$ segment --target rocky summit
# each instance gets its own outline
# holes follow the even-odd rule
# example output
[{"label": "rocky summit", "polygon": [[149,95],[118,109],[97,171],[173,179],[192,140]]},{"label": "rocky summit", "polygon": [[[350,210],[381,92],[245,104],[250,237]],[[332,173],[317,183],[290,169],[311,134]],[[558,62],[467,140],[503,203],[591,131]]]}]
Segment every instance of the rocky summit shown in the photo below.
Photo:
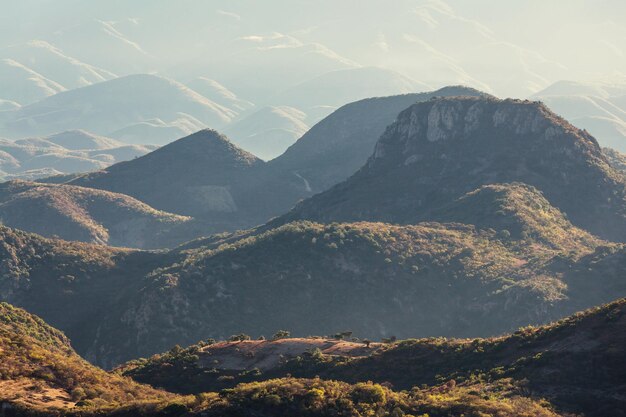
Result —
[{"label": "rocky summit", "polygon": [[345,221],[370,220],[400,223],[413,223],[433,218],[442,208],[482,185],[517,182],[531,185],[542,192],[550,203],[565,213],[573,223],[601,237],[618,241],[626,240],[626,217],[625,183],[621,174],[611,167],[595,139],[585,131],[576,128],[538,102],[477,97],[438,98],[411,106],[400,114],[397,121],[386,129],[365,166],[346,181],[300,204],[281,220],[308,219],[319,221]]}]

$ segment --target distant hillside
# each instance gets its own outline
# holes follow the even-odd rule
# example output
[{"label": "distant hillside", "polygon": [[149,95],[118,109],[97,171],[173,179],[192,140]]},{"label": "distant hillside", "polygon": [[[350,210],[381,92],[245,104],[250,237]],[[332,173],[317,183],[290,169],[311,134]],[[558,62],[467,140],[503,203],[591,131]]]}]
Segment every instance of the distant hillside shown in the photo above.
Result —
[{"label": "distant hillside", "polygon": [[15,101],[22,105],[27,105],[55,94],[71,89],[85,86],[115,78],[114,74],[104,69],[90,65],[66,54],[62,50],[46,41],[37,40],[0,48],[0,83],[3,87],[0,98]]},{"label": "distant hillside", "polygon": [[[154,75],[140,74],[127,76],[56,94],[42,100],[19,108],[11,113],[0,130],[2,134],[12,137],[37,136],[46,135],[66,130],[83,129],[102,135],[108,135],[127,127],[138,123],[152,120],[162,123],[164,128],[179,126],[189,133],[198,130],[198,125],[220,127],[230,122],[236,113],[215,103],[175,81]],[[149,138],[142,138],[141,143],[152,143]],[[129,142],[127,136],[121,140]],[[170,140],[177,138],[173,135]]]},{"label": "distant hillside", "polygon": [[252,103],[240,98],[234,93],[217,81],[204,77],[198,77],[185,84],[193,90],[201,94],[205,97],[224,107],[228,108],[237,113],[247,112],[256,106]]},{"label": "distant hillside", "polygon": [[156,149],[155,145],[127,145],[109,138],[96,135],[83,131],[66,131],[46,137],[31,137],[13,141],[0,138],[0,178],[4,180],[18,179],[33,180],[53,175],[66,174],[99,170],[115,163],[135,158]]},{"label": "distant hillside", "polygon": [[58,237],[68,240],[123,246],[149,248],[173,245],[168,240],[167,233],[192,219],[159,211],[143,203],[125,195],[74,186],[45,184],[20,181],[11,181],[0,184],[0,217],[4,225],[36,233],[49,237]]},{"label": "distant hillside", "polygon": [[428,85],[421,83],[392,70],[375,67],[360,67],[356,68],[338,70],[329,72],[289,88],[270,98],[271,102],[300,108],[307,112],[312,108],[320,106],[336,107],[370,97],[379,97],[406,94],[413,94],[418,92],[431,90]]},{"label": "distant hillside", "polygon": [[[587,416],[619,415],[626,403],[619,393],[626,389],[626,300],[622,299],[543,327],[524,327],[510,335],[489,339],[451,339],[433,338],[380,344],[361,340],[345,341],[334,339],[285,339],[261,341],[206,342],[183,349],[175,349],[147,360],[134,361],[121,368],[122,372],[138,380],[175,391],[191,392],[235,386],[239,383],[284,377],[288,374],[303,378],[311,378],[317,375],[322,378],[355,383],[366,380],[389,384],[398,390],[427,385],[441,387],[439,393],[451,391],[454,387],[477,390],[500,384],[510,390],[538,400],[543,398],[551,402],[558,412],[583,413]],[[438,389],[428,388],[433,394]]]},{"label": "distant hillside", "polygon": [[539,103],[488,98],[460,98],[435,99],[414,105],[400,114],[397,121],[389,127],[377,144],[374,153],[363,168],[346,181],[301,203],[280,221],[303,219],[325,222],[366,220],[399,223],[413,223],[437,218],[437,212],[479,186],[497,183],[520,182],[532,185],[542,192],[550,203],[565,213],[574,224],[602,237],[619,241],[626,240],[626,183],[621,175],[609,165],[595,139],[587,133],[577,129]]},{"label": "distant hillside", "polygon": [[101,150],[105,149],[118,148],[125,145],[124,143],[105,137],[92,134],[83,130],[72,130],[55,134],[47,137],[47,140],[60,146],[66,149],[75,150],[83,150],[87,149],[92,150]]},{"label": "distant hillside", "polygon": [[174,396],[133,382],[129,379],[105,372],[84,361],[72,349],[67,338],[59,331],[49,326],[39,318],[5,303],[0,303],[0,400],[3,415],[25,415],[20,413],[21,408],[33,412],[56,414],[58,410],[70,410],[77,406],[87,412],[101,406],[116,407],[128,406],[134,403],[151,402],[153,409],[159,403]]},{"label": "distant hillside", "polygon": [[622,99],[626,94],[626,84],[591,83],[587,84],[567,81],[560,81],[537,93],[532,97],[544,102],[554,111],[565,118],[574,125],[582,129],[587,129],[599,142],[601,146],[610,147],[622,152],[626,151],[626,102]]},{"label": "distant hillside", "polygon": [[394,122],[399,113],[417,102],[428,100],[433,97],[467,95],[472,97],[484,94],[474,89],[463,87],[447,87],[433,92],[367,99],[345,105],[314,126],[282,155],[269,163],[268,170],[282,177],[290,177],[297,180],[303,196],[308,196],[325,190],[349,177],[362,167],[372,153],[376,143],[387,127]]},{"label": "distant hillside", "polygon": [[610,148],[603,148],[602,150],[609,164],[615,169],[623,173],[626,173],[626,155],[620,152]]},{"label": "distant hillside", "polygon": [[264,108],[237,122],[225,129],[225,133],[240,147],[265,160],[270,160],[280,155],[299,138],[306,133],[309,128],[305,121],[306,114],[295,108],[284,106],[272,106]]}]

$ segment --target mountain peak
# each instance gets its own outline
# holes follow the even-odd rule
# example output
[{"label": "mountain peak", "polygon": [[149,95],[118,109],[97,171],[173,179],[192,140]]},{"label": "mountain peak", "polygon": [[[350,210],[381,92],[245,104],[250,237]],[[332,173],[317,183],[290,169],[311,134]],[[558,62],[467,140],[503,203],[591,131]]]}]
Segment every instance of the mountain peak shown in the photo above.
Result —
[{"label": "mountain peak", "polygon": [[[575,153],[583,152],[587,155],[599,159],[604,159],[596,140],[586,132],[578,129],[553,113],[543,103],[511,99],[502,100],[490,97],[438,97],[412,106],[400,114],[398,122],[391,127],[378,143],[370,164],[384,158],[392,149],[401,145],[401,153],[408,156],[403,163],[408,164],[416,162],[424,153],[431,152],[435,146],[442,149],[455,143],[471,139],[474,145],[499,146],[516,143],[526,143],[530,146],[538,146],[542,143],[547,146],[556,147],[553,151],[561,152],[568,148],[576,148]],[[485,135],[488,131],[493,134]]]},{"label": "mountain peak", "polygon": [[233,163],[248,165],[253,165],[262,161],[252,154],[238,147],[233,143],[224,135],[212,129],[207,128],[173,142],[152,153],[154,155],[169,153],[184,153],[197,158],[202,157],[213,159],[231,159]]},{"label": "mountain peak", "polygon": [[239,191],[248,178],[249,172],[263,166],[264,162],[255,156],[237,147],[225,136],[212,129],[205,129],[171,143],[137,159],[113,165],[105,170],[84,175],[74,180],[71,184],[107,190],[130,195],[158,209],[180,214],[195,216],[208,213],[219,214],[234,213],[240,209],[241,201],[248,193]]},{"label": "mountain peak", "polygon": [[[623,240],[626,233],[625,210],[626,185],[621,175],[609,166],[596,140],[587,132],[576,128],[552,112],[540,102],[464,96],[437,98],[415,104],[399,114],[396,122],[388,127],[377,143],[373,154],[363,168],[343,183],[300,204],[288,217],[321,221],[384,221],[404,223],[430,219],[431,214],[468,193],[488,184],[519,182],[536,187],[552,205],[565,213],[574,224],[607,239]],[[583,202],[579,195],[587,196]]]}]

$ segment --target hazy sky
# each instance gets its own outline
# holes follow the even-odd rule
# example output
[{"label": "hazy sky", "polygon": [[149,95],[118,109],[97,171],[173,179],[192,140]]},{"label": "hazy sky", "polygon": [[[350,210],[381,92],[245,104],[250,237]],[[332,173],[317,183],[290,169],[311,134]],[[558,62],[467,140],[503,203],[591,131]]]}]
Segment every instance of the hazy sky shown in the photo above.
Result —
[{"label": "hazy sky", "polygon": [[214,78],[229,84],[229,88],[253,95],[267,94],[249,85],[267,78],[267,87],[281,82],[296,83],[329,70],[363,66],[378,66],[391,69],[431,86],[464,83],[504,96],[527,96],[560,79],[583,81],[600,79],[625,80],[626,74],[626,1],[620,0],[464,0],[450,1],[428,0],[167,0],[21,0],[4,2],[0,18],[0,44],[17,46],[34,39],[44,40],[66,54],[119,75],[137,72],[157,72],[183,80],[200,75]]}]

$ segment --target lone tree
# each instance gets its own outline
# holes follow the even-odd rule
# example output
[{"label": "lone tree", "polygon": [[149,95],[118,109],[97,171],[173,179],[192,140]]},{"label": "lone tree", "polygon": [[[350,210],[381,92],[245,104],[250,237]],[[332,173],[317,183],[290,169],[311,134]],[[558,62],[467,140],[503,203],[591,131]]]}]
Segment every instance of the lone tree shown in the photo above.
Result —
[{"label": "lone tree", "polygon": [[289,331],[283,330],[279,330],[273,335],[272,339],[273,341],[281,339],[289,338],[291,335]]},{"label": "lone tree", "polygon": [[243,334],[234,335],[229,338],[229,341],[233,342],[240,341],[244,341],[251,340],[251,338],[249,335],[245,334],[241,333]]},{"label": "lone tree", "polygon": [[364,339],[362,342],[366,345],[366,348],[369,348],[371,343],[372,342],[368,339]]}]

